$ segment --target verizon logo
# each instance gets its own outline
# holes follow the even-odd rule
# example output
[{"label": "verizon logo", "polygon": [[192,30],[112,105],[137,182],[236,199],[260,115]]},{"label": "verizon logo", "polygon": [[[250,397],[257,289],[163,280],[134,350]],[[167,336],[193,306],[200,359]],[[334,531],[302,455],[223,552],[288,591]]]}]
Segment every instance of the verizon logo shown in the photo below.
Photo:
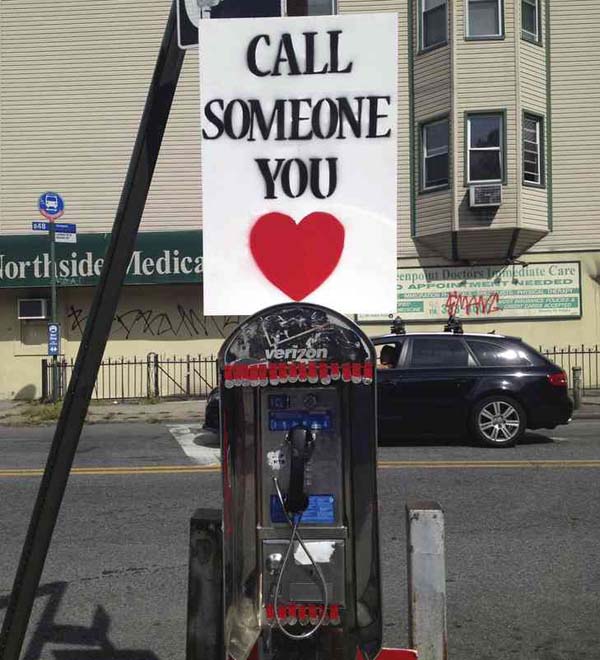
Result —
[{"label": "verizon logo", "polygon": [[326,359],[328,356],[328,352],[327,348],[321,348],[317,349],[311,348],[295,348],[280,349],[276,348],[270,349],[265,351],[265,355],[267,359],[290,360],[303,360]]}]

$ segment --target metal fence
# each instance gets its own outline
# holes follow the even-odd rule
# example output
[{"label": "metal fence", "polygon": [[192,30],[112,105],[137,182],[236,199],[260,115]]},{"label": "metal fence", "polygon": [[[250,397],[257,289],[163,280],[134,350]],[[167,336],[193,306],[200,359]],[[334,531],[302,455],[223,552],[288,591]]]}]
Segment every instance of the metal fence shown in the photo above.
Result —
[{"label": "metal fence", "polygon": [[[109,358],[103,361],[100,366],[92,398],[98,400],[111,400],[173,398],[206,398],[212,389],[217,386],[218,374],[216,357],[210,356],[165,357],[152,353],[144,358]],[[58,361],[57,398],[63,398],[74,368],[74,360],[63,360]],[[42,400],[52,399],[52,361],[45,358],[42,362]]]},{"label": "metal fence", "polygon": [[593,347],[586,347],[583,345],[579,347],[569,346],[566,348],[555,347],[549,348],[540,347],[540,352],[559,366],[564,370],[571,381],[573,367],[580,367],[581,371],[582,391],[600,390],[600,347],[597,345]]},{"label": "metal fence", "polygon": [[[92,398],[99,400],[106,399],[118,400],[152,398],[206,398],[212,389],[217,386],[218,375],[216,357],[209,356],[166,357],[151,353],[145,358],[109,358],[101,363]],[[590,347],[540,347],[540,351],[551,360],[563,368],[571,380],[573,367],[581,367],[582,391],[600,390],[600,346]],[[72,358],[70,361],[62,360],[58,363],[58,398],[63,398],[75,365]],[[52,398],[52,361],[45,358],[42,362],[42,399],[47,400]]]}]

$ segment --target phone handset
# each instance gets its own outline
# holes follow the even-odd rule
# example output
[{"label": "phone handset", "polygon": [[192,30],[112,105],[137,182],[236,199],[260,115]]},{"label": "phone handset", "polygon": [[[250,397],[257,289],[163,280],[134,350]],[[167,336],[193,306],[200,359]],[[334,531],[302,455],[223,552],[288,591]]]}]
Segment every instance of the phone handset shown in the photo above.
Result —
[{"label": "phone handset", "polygon": [[288,514],[295,515],[303,513],[308,506],[309,500],[304,488],[305,474],[305,466],[311,455],[314,442],[314,438],[312,432],[307,428],[303,426],[296,426],[290,430],[287,439],[290,445],[290,452],[291,456],[290,465],[290,475],[288,492],[285,498],[285,509]]},{"label": "phone handset", "polygon": [[[306,639],[313,636],[323,624],[328,611],[329,601],[326,582],[321,568],[314,558],[303,539],[299,528],[302,515],[309,505],[309,499],[304,489],[305,469],[307,462],[310,458],[314,444],[314,437],[311,431],[305,426],[297,426],[288,431],[287,440],[290,445],[290,478],[287,496],[282,493],[277,477],[272,477],[279,501],[291,530],[291,534],[285,554],[281,563],[281,556],[272,556],[272,561],[278,566],[273,566],[273,570],[280,570],[276,583],[273,604],[276,623],[281,632],[291,639],[296,640]],[[291,632],[285,628],[279,613],[279,599],[283,578],[295,544],[301,546],[304,552],[309,559],[315,572],[319,579],[322,593],[322,611],[318,621],[310,630],[297,634]]]}]

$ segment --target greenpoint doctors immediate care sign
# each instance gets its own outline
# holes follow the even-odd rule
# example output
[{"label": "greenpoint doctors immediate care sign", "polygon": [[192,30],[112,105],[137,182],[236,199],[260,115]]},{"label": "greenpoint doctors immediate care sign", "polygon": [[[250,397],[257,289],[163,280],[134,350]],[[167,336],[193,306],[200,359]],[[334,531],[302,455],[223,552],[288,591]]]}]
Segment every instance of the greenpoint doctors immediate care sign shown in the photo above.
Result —
[{"label": "greenpoint doctors immediate care sign", "polygon": [[[397,312],[403,319],[415,321],[444,320],[453,314],[464,320],[550,318],[578,318],[582,315],[580,262],[544,262],[525,265],[496,265],[452,267],[399,268],[397,279]],[[358,320],[379,322],[389,317],[360,315]]]},{"label": "greenpoint doctors immediate care sign", "polygon": [[[138,234],[134,251],[128,268],[125,284],[198,283],[202,281],[202,231],[181,231],[177,232],[158,232]],[[0,239],[0,288],[50,286],[51,264],[48,236],[16,235],[2,235]],[[77,245],[65,244],[56,244],[56,261],[58,286],[92,286],[98,283],[110,237],[108,233],[95,234],[79,234]]]},{"label": "greenpoint doctors immediate care sign", "polygon": [[321,304],[348,313],[389,313],[395,309],[397,185],[398,16],[394,13],[199,21],[199,54],[202,143],[202,199],[205,265],[204,288],[205,313],[213,315],[248,314],[267,306],[292,300]]}]

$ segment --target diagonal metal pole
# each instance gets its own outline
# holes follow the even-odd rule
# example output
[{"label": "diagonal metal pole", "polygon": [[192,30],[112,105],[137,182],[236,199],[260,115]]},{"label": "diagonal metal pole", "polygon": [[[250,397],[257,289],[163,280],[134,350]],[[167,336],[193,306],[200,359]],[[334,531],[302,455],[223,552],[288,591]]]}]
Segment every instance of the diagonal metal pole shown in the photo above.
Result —
[{"label": "diagonal metal pole", "polygon": [[19,660],[22,646],[42,572],[98,372],[118,303],[121,289],[131,257],[183,62],[184,52],[178,48],[175,3],[173,3],[169,15],[117,211],[103,269],[83,335],[72,376],[57,425],[24,544],[0,637],[0,659],[5,660]]}]

